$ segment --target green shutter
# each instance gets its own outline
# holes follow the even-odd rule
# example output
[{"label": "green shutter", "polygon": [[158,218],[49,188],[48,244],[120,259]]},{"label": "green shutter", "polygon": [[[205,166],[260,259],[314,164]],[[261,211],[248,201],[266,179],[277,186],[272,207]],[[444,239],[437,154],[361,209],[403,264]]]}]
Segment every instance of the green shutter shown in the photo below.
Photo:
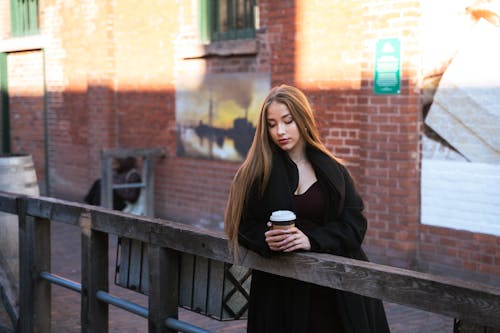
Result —
[{"label": "green shutter", "polygon": [[35,34],[39,32],[38,11],[38,0],[11,0],[11,12],[11,30],[13,36],[22,36]]},{"label": "green shutter", "polygon": [[214,0],[199,0],[199,21],[200,35],[201,41],[206,43],[210,41],[210,35],[211,27],[210,27],[212,20],[212,13],[211,11],[213,6],[211,4]]},{"label": "green shutter", "polygon": [[30,34],[34,34],[38,33],[39,29],[38,18],[38,0],[28,0],[29,7],[28,10],[29,21],[28,19],[29,25],[29,32]]},{"label": "green shutter", "polygon": [[255,38],[254,8],[256,4],[256,0],[199,0],[200,16],[199,14],[200,26],[200,34],[202,42],[237,39]]}]

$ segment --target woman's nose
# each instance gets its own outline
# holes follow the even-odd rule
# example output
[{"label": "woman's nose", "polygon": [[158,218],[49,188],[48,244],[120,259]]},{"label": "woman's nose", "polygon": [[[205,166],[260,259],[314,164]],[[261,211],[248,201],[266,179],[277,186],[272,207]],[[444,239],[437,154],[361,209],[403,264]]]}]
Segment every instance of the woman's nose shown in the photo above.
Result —
[{"label": "woman's nose", "polygon": [[285,124],[281,123],[278,123],[278,134],[284,134],[285,132]]}]

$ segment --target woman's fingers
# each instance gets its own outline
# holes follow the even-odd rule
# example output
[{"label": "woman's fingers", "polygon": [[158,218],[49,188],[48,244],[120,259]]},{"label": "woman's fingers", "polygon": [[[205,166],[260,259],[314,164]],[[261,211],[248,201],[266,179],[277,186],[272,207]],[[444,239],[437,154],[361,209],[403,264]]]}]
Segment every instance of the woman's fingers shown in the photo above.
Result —
[{"label": "woman's fingers", "polygon": [[303,234],[295,233],[297,234],[293,234],[290,238],[287,243],[282,246],[282,250],[285,252],[290,252],[296,250],[302,249],[304,245],[304,239]]},{"label": "woman's fingers", "polygon": [[271,230],[265,233],[267,243],[271,250],[276,251],[280,251],[289,252],[302,249],[303,250],[310,250],[310,243],[308,237],[297,228],[292,228],[287,230]]}]

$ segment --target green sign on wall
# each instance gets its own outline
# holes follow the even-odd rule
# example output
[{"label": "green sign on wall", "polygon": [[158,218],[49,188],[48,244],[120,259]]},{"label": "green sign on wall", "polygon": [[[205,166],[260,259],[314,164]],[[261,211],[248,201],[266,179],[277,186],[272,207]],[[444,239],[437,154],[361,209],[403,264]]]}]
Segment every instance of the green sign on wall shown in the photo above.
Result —
[{"label": "green sign on wall", "polygon": [[375,69],[374,76],[374,94],[400,94],[400,79],[401,75],[400,68],[400,41],[394,37],[390,39],[381,39],[377,42],[376,49]]}]

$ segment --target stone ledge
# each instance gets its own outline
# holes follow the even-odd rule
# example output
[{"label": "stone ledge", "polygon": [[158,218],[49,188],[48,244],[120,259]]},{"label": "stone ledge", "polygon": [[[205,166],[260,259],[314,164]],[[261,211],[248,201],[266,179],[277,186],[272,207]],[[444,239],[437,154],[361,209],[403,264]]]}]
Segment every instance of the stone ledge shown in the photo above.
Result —
[{"label": "stone ledge", "polygon": [[47,38],[42,35],[31,35],[33,36],[16,37],[0,40],[0,52],[17,52],[22,51],[37,50],[45,48],[47,45]]},{"label": "stone ledge", "polygon": [[197,44],[190,47],[186,47],[186,50],[183,56],[184,59],[188,59],[212,57],[224,57],[248,55],[256,55],[258,52],[258,43],[256,39],[244,39],[240,40],[233,40],[213,42],[209,44]]}]

